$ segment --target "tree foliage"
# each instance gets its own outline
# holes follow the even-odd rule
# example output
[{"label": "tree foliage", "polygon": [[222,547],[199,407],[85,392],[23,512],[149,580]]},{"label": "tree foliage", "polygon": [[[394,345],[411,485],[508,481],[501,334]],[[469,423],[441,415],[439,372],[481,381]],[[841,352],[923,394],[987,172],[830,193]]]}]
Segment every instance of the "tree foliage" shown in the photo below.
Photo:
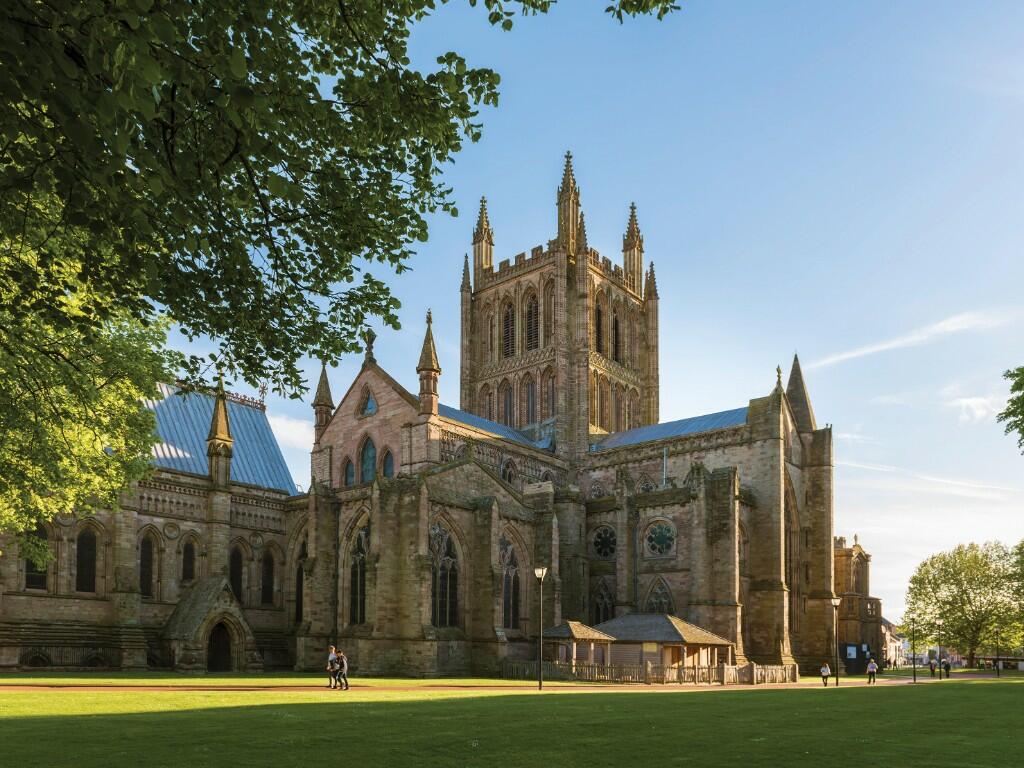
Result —
[{"label": "tree foliage", "polygon": [[994,646],[997,631],[1001,634],[1003,642],[1020,634],[1020,605],[1016,591],[1014,563],[1010,550],[1000,542],[960,545],[951,551],[934,555],[920,563],[910,581],[907,597],[907,617],[915,618],[920,641],[930,639],[942,645],[955,648],[968,656],[968,663],[972,666],[978,649]]},{"label": "tree foliage", "polygon": [[1005,434],[1016,432],[1018,437],[1018,446],[1024,454],[1024,366],[1009,370],[1004,373],[1004,377],[1011,382],[1011,393],[1006,408],[998,415],[998,421],[1006,423]]},{"label": "tree foliage", "polygon": [[[243,4],[205,0],[84,0],[58,4],[10,0],[0,14],[0,232],[6,243],[36,251],[38,263],[1,262],[6,278],[26,288],[44,286],[41,300],[11,313],[15,324],[33,319],[60,328],[63,305],[46,300],[89,283],[94,293],[82,298],[78,320],[85,332],[101,334],[111,317],[127,315],[146,323],[165,310],[190,338],[204,334],[218,342],[214,362],[254,383],[269,380],[276,391],[293,395],[305,389],[297,363],[305,354],[330,361],[358,348],[360,332],[371,315],[397,328],[397,302],[371,268],[403,271],[416,243],[427,239],[426,214],[456,210],[438,173],[465,141],[480,137],[479,107],[497,104],[499,75],[490,69],[470,67],[458,52],[443,53],[430,71],[421,71],[409,61],[409,31],[446,0],[249,0]],[[546,13],[552,0],[468,0],[483,7],[489,24],[510,28],[515,13]],[[615,17],[667,13],[676,7],[670,0],[617,0],[605,9]],[[73,229],[79,273],[49,270],[51,247]],[[213,361],[188,358],[188,374],[198,378]]]}]

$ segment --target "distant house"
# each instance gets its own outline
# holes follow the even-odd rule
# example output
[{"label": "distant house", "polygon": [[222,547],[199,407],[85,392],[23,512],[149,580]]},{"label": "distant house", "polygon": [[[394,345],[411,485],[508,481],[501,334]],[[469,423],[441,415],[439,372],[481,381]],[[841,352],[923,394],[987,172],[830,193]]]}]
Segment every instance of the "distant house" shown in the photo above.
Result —
[{"label": "distant house", "polygon": [[720,663],[734,664],[734,646],[730,641],[672,615],[647,613],[628,613],[599,624],[595,629],[616,639],[611,648],[611,660],[613,664],[640,664],[648,662],[665,667],[686,666],[714,666]]}]

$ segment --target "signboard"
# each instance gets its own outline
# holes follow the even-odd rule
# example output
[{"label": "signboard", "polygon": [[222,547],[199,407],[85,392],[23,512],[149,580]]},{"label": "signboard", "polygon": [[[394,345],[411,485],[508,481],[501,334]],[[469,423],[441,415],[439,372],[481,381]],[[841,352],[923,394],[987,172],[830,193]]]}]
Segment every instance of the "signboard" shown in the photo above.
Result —
[{"label": "signboard", "polygon": [[846,645],[846,658],[853,660],[857,659],[857,650],[858,650],[856,645]]},{"label": "signboard", "polygon": [[658,644],[651,642],[643,642],[643,653],[658,653]]}]

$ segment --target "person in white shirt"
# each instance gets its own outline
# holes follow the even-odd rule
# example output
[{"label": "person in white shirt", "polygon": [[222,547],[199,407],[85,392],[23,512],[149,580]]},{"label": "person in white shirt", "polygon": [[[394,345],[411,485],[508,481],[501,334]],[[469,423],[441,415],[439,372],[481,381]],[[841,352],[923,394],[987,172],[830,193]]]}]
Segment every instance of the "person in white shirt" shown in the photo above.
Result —
[{"label": "person in white shirt", "polygon": [[876,674],[878,670],[878,666],[872,657],[869,661],[867,666],[868,680],[868,684],[872,684],[876,683]]},{"label": "person in white shirt", "polygon": [[831,674],[830,666],[826,661],[822,665],[820,670],[822,678],[823,684],[826,688],[828,685],[828,681]]},{"label": "person in white shirt", "polygon": [[326,670],[329,676],[329,688],[335,688],[337,682],[338,658],[335,647],[332,644],[329,648],[329,652]]}]

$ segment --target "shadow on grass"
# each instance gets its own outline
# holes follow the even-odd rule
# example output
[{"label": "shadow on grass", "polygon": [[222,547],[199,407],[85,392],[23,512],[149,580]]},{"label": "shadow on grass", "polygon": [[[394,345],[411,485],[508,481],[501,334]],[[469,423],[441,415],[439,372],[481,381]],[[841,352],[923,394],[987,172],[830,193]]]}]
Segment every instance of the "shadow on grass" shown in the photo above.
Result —
[{"label": "shadow on grass", "polygon": [[[948,686],[830,689],[720,691],[708,694],[602,693],[543,695],[514,693],[479,697],[409,694],[407,699],[386,701],[310,698],[305,694],[72,693],[50,694],[49,713],[14,716],[0,708],[0,747],[5,765],[60,766],[318,766],[323,765],[394,766],[491,765],[529,766],[732,765],[755,766],[995,766],[1016,764],[1020,757],[1019,722],[1024,710],[1024,687],[1015,684],[973,685],[954,683]],[[67,714],[114,695],[135,697],[164,711],[126,714]]]}]

